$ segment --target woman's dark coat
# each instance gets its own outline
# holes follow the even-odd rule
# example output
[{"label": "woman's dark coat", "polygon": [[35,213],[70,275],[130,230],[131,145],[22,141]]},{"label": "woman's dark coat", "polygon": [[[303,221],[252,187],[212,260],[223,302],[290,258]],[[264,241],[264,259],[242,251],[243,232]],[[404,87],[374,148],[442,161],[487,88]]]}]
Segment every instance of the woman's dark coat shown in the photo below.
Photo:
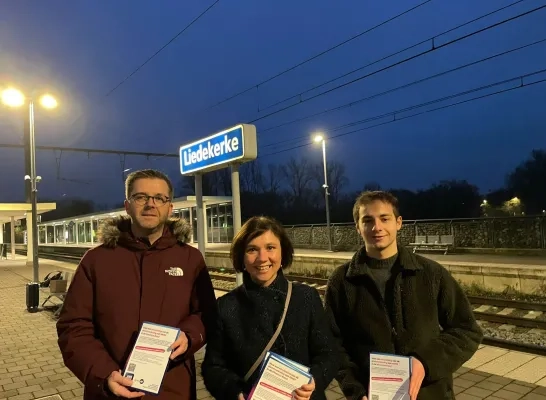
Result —
[{"label": "woman's dark coat", "polygon": [[[272,337],[281,318],[287,293],[288,282],[280,269],[278,275],[269,287],[262,287],[252,282],[249,274],[244,271],[242,285],[218,299],[218,314],[213,332],[208,332],[208,342],[204,361],[202,365],[202,374],[206,388],[217,399],[236,400],[241,392],[246,398],[259,376],[259,367],[246,383],[243,378]],[[291,300],[282,330],[271,349],[272,351],[311,368],[310,372],[314,377],[316,388],[311,399],[326,399],[324,392],[338,370],[338,356],[320,297],[316,289],[306,285],[293,283]]]}]

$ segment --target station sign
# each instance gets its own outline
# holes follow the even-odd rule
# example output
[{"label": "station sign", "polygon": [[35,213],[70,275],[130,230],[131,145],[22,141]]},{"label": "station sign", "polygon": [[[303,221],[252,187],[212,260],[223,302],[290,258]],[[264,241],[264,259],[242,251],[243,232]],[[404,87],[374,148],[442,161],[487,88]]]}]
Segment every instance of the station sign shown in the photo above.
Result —
[{"label": "station sign", "polygon": [[190,175],[199,172],[203,173],[223,168],[234,162],[241,163],[256,159],[257,155],[256,126],[248,124],[240,124],[236,126],[191,143],[180,146],[179,152],[180,162],[180,170],[182,175]]}]

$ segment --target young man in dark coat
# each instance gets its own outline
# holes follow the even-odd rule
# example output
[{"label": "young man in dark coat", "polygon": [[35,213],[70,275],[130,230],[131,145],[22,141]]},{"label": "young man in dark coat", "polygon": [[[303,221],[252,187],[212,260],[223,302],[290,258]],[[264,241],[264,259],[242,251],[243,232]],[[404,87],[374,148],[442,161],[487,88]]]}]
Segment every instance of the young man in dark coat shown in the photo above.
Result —
[{"label": "young man in dark coat", "polygon": [[190,237],[191,227],[185,220],[171,219],[173,188],[169,179],[163,173],[153,170],[132,172],[127,178],[125,207],[128,215],[107,221],[99,234],[103,244],[88,251],[81,260],[69,289],[57,324],[58,342],[65,364],[84,384],[84,400],[142,397],[143,393],[129,390],[132,381],[120,375],[144,321],[180,328],[182,332],[178,340],[172,344],[171,360],[158,395],[153,397],[159,400],[191,400],[196,398],[196,377],[194,353],[204,346],[206,320],[215,306],[214,290],[201,253],[187,243]]},{"label": "young man in dark coat", "polygon": [[356,200],[353,210],[353,215],[356,227],[364,242],[364,246],[356,252],[351,261],[337,268],[330,277],[325,297],[326,309],[342,355],[342,365],[336,379],[348,400],[367,399],[370,376],[369,365],[369,352],[376,352],[410,356],[412,371],[409,389],[411,400],[454,400],[452,374],[475,353],[482,339],[482,333],[474,318],[470,305],[462,289],[446,269],[436,262],[413,253],[397,243],[397,233],[402,225],[402,218],[399,213],[397,199],[389,193],[380,191],[362,193]]}]

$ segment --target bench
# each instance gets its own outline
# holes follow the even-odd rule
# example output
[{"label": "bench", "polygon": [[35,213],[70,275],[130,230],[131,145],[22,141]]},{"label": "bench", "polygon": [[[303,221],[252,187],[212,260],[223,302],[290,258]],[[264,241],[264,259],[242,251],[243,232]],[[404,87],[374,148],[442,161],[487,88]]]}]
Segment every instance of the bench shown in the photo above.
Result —
[{"label": "bench", "polygon": [[454,235],[416,235],[414,242],[409,245],[413,247],[413,253],[415,253],[419,250],[424,251],[443,251],[445,256],[452,247],[453,247],[454,243]]},{"label": "bench", "polygon": [[[42,304],[43,309],[48,302],[53,305],[47,307],[57,308],[53,314],[53,317],[58,317],[62,309],[67,292],[67,285],[71,282],[74,272],[72,271],[63,271],[62,274],[62,279],[58,280],[51,280],[49,288],[45,288],[42,290],[50,290],[46,298]],[[52,300],[56,299],[60,301],[60,303]]]}]

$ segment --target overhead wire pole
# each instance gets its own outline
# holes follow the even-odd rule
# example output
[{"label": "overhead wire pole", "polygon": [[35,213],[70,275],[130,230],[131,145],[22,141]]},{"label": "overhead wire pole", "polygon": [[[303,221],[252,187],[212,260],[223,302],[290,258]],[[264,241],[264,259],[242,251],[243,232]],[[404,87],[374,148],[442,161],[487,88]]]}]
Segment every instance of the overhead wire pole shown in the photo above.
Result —
[{"label": "overhead wire pole", "polygon": [[[232,198],[232,206],[233,228],[233,232],[235,236],[240,230],[242,225],[241,209],[240,188],[239,163],[234,163],[230,166],[231,170]],[[243,283],[243,274],[237,271],[236,276],[236,285],[240,287]]]}]

